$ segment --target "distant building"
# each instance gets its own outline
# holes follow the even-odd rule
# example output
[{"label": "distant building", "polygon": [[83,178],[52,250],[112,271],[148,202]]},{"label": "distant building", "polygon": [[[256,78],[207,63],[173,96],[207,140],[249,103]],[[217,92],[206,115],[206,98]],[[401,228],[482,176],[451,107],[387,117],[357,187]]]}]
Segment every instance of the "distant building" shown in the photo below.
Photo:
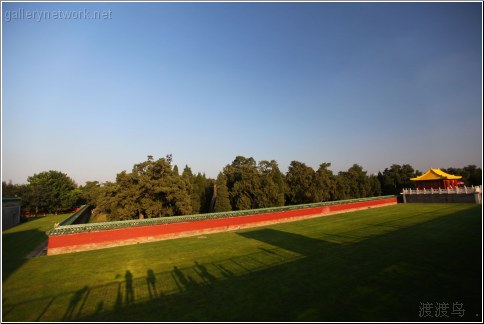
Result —
[{"label": "distant building", "polygon": [[439,189],[454,188],[462,183],[462,176],[458,176],[449,174],[437,168],[431,168],[424,174],[420,176],[415,178],[411,178],[410,180],[415,181],[417,189]]},{"label": "distant building", "polygon": [[4,230],[19,224],[20,223],[21,207],[21,198],[2,198],[2,229]]}]

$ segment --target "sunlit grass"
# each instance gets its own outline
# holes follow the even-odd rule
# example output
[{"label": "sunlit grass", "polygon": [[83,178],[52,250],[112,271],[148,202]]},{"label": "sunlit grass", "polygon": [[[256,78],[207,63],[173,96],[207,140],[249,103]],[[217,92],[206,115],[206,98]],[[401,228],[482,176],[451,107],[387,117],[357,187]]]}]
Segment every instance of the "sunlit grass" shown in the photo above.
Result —
[{"label": "sunlit grass", "polygon": [[[110,321],[182,321],[253,320],[272,321],[383,320],[418,320],[418,306],[421,301],[465,302],[469,311],[480,304],[481,206],[453,204],[442,205],[424,204],[405,204],[239,231],[75,253],[30,259],[19,265],[3,280],[3,321],[61,321],[65,320]],[[4,249],[15,249],[22,237],[17,241],[7,240]],[[29,223],[16,227],[16,232],[32,230]],[[49,227],[46,223],[35,230],[44,231]]]}]

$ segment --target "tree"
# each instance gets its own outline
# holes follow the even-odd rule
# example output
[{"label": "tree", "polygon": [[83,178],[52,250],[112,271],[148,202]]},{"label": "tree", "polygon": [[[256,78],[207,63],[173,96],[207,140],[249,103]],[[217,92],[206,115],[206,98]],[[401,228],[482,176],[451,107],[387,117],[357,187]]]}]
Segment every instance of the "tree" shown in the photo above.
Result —
[{"label": "tree", "polygon": [[197,186],[195,183],[195,178],[192,172],[191,168],[186,165],[183,171],[182,176],[185,181],[189,184],[189,192],[191,201],[191,205],[193,213],[199,213],[201,204]]},{"label": "tree", "polygon": [[231,207],[228,188],[226,182],[227,182],[226,178],[222,172],[220,172],[217,178],[215,186],[216,186],[215,202],[214,207],[214,212],[220,212],[231,211]]},{"label": "tree", "polygon": [[116,206],[116,199],[117,187],[116,183],[110,182],[106,182],[100,185],[98,190],[97,195],[95,202],[96,210],[95,208],[96,213],[106,213],[110,221],[116,220],[116,215],[114,215],[112,211]]},{"label": "tree", "polygon": [[376,197],[381,195],[382,193],[380,181],[379,182],[378,176],[374,175],[372,175],[369,177],[370,185],[370,192],[369,196]]},{"label": "tree", "polygon": [[213,193],[214,179],[209,179],[203,174],[199,173],[193,177],[193,195],[196,196],[196,199],[199,203],[199,208],[192,211],[199,213],[205,213],[209,212]]},{"label": "tree", "polygon": [[[143,189],[140,188],[138,179],[136,179],[136,175],[123,171],[117,174],[115,188],[115,194],[114,198],[111,202],[110,208],[111,210],[111,217],[116,220],[125,220],[137,218],[144,218],[145,212],[142,208],[142,199],[144,194]],[[153,204],[150,208],[156,208]]]},{"label": "tree", "polygon": [[449,173],[449,174],[458,175],[462,176],[462,180],[466,186],[475,186],[482,185],[482,169],[477,167],[474,165],[468,165],[461,169],[462,168],[451,168],[443,169],[443,171]]},{"label": "tree", "polygon": [[406,164],[401,166],[397,164],[394,164],[389,167],[384,169],[383,173],[379,172],[378,177],[381,187],[382,193],[385,195],[397,195],[402,192],[402,188],[415,188],[415,183],[409,179],[413,178],[419,175],[419,172],[414,170],[410,165]]},{"label": "tree", "polygon": [[182,173],[182,176],[187,178],[190,179],[193,177],[193,173],[191,169],[188,165],[185,165],[185,167]]},{"label": "tree", "polygon": [[148,161],[135,165],[132,172],[137,181],[140,198],[140,212],[148,217],[183,215],[190,214],[192,211],[190,200],[191,189],[189,180],[174,173],[171,166],[171,154],[165,158],[161,158],[156,161]]},{"label": "tree", "polygon": [[347,171],[342,173],[341,175],[346,178],[349,185],[349,198],[361,198],[370,196],[371,190],[371,185],[366,171],[363,171],[363,168],[359,164],[355,164],[347,170]]},{"label": "tree", "polygon": [[223,172],[226,179],[227,186],[229,193],[229,198],[231,202],[232,210],[240,210],[269,207],[284,205],[284,195],[285,189],[284,176],[279,169],[276,160],[268,161],[264,160],[257,163],[252,157],[248,158],[241,156],[237,156],[233,162],[225,167]]},{"label": "tree", "polygon": [[334,195],[334,193],[336,186],[336,181],[332,171],[328,169],[331,165],[331,163],[322,163],[319,167],[315,174],[315,183],[316,189],[315,191],[316,195],[315,200],[318,202],[322,202],[331,200]]},{"label": "tree", "polygon": [[118,174],[116,180],[116,184],[110,184],[100,192],[100,203],[102,210],[111,212],[111,219],[121,219],[148,218],[165,216],[182,215],[190,214],[192,211],[190,198],[191,188],[189,180],[177,174],[173,169],[171,165],[171,154],[165,158],[161,158],[155,161],[152,157],[148,157],[147,161],[134,165],[131,174],[124,171]]},{"label": "tree", "polygon": [[286,204],[291,205],[312,203],[317,201],[319,195],[317,191],[318,189],[315,182],[315,171],[310,167],[301,162],[296,161],[292,161],[289,167],[286,177],[287,190],[286,195]]},{"label": "tree", "polygon": [[231,165],[225,167],[223,172],[227,179],[227,185],[229,192],[229,196],[233,210],[242,210],[254,208],[257,208],[257,202],[256,197],[259,187],[260,187],[258,173],[255,160],[252,158],[246,158],[242,156],[237,156]]},{"label": "tree", "polygon": [[97,206],[98,202],[98,198],[100,194],[100,190],[101,186],[99,182],[97,181],[87,181],[84,186],[80,186],[81,194],[82,198],[86,204],[88,204],[92,206]]},{"label": "tree", "polygon": [[336,175],[335,180],[335,189],[334,194],[332,198],[332,200],[343,200],[350,199],[351,195],[351,185],[350,180],[346,175],[345,177],[345,172],[339,172],[337,177]]},{"label": "tree", "polygon": [[463,176],[464,180],[468,186],[477,186],[482,185],[482,169],[477,167],[474,165],[469,165],[463,168]]},{"label": "tree", "polygon": [[51,171],[44,172],[28,177],[27,181],[29,182],[29,191],[28,195],[32,205],[35,206],[36,212],[42,211],[45,212],[61,212],[70,210],[77,206],[80,198],[80,191],[73,191],[78,188],[74,181],[62,172],[50,170]]},{"label": "tree", "polygon": [[18,184],[12,184],[12,180],[7,183],[8,182],[2,181],[2,196],[5,197],[20,197],[24,199],[25,194],[28,190],[28,186],[25,184],[20,185]]},{"label": "tree", "polygon": [[257,191],[255,192],[257,208],[273,207],[278,206],[283,206],[284,204],[285,185],[284,180],[284,176],[280,170],[279,170],[277,162],[274,160],[268,161],[264,160],[259,162],[258,167],[259,178]]}]

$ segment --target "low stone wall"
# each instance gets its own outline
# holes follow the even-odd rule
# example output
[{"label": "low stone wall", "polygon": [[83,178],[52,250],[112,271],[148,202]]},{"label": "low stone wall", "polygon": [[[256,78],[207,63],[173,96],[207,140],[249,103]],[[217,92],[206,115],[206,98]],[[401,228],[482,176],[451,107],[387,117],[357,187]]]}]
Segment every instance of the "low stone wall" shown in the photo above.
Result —
[{"label": "low stone wall", "polygon": [[480,203],[480,198],[475,196],[478,194],[447,194],[443,193],[441,194],[422,194],[414,195],[416,194],[407,195],[403,195],[404,202],[409,203]]},{"label": "low stone wall", "polygon": [[88,223],[91,215],[91,206],[87,205],[84,205],[77,209],[75,213],[59,224],[59,226],[62,226],[76,224],[83,224]]},{"label": "low stone wall", "polygon": [[474,186],[468,187],[464,186],[462,187],[457,187],[441,189],[441,188],[433,189],[435,188],[427,189],[408,189],[404,188],[401,193],[400,199],[405,203],[471,203],[482,204],[482,186]]},{"label": "low stone wall", "polygon": [[349,202],[342,204],[337,202],[333,205],[326,204],[316,207],[286,210],[280,208],[275,211],[258,214],[256,209],[253,214],[233,217],[196,220],[192,221],[124,227],[100,230],[88,225],[77,225],[69,234],[54,230],[47,233],[49,237],[48,244],[48,255],[74,252],[147,242],[219,232],[228,231],[277,223],[293,221],[307,218],[323,216],[362,209],[392,205],[397,203],[397,197],[383,197],[359,201]]}]

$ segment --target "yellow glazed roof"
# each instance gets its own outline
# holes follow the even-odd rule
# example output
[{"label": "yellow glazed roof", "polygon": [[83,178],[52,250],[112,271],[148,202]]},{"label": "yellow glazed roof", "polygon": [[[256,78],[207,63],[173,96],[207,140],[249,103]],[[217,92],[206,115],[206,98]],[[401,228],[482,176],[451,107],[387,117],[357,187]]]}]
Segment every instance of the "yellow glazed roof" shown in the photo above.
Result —
[{"label": "yellow glazed roof", "polygon": [[415,178],[413,178],[409,179],[415,181],[436,180],[443,180],[441,179],[450,180],[455,180],[460,179],[463,177],[461,176],[457,176],[446,173],[439,169],[435,169],[431,168],[424,174],[420,176]]}]

